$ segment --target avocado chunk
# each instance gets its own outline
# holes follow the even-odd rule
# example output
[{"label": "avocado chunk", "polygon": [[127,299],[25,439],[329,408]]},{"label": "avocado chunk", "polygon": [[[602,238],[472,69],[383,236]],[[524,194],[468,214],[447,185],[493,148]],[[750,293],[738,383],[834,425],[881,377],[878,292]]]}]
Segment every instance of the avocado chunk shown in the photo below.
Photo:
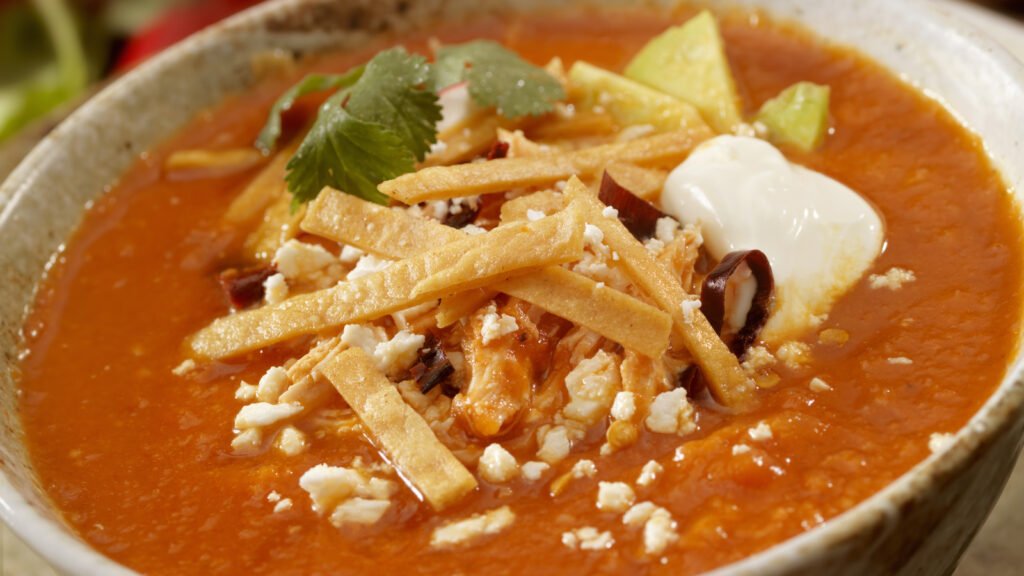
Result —
[{"label": "avocado chunk", "polygon": [[830,87],[808,82],[799,82],[785,89],[776,96],[764,103],[757,115],[756,119],[766,126],[773,141],[793,145],[804,151],[812,151],[821,145],[828,130]]},{"label": "avocado chunk", "polygon": [[670,28],[647,43],[626,67],[625,76],[689,103],[696,107],[708,123],[718,132],[730,132],[741,121],[739,99],[715,16],[704,10],[681,26]]},{"label": "avocado chunk", "polygon": [[689,129],[710,135],[710,130],[697,110],[690,104],[619,75],[582,61],[577,61],[568,72],[573,99],[586,107],[601,105],[620,125],[650,125],[660,131]]}]

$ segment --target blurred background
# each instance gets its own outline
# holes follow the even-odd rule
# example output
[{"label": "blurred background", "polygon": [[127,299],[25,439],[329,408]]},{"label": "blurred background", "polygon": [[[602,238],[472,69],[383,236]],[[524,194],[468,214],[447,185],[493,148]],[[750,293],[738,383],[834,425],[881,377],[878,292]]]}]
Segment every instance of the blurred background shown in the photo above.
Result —
[{"label": "blurred background", "polygon": [[[237,12],[257,4],[262,0],[0,0],[0,183],[27,152],[66,115],[112,79],[187,36]],[[1019,544],[1024,533],[1024,463],[1022,459],[991,517],[967,552],[955,576],[1003,576],[1024,574],[1024,548]],[[1024,0],[928,0],[987,32],[1024,60]],[[51,576],[56,574],[6,528],[0,525],[0,576]],[[824,0],[846,2],[857,0]]]}]

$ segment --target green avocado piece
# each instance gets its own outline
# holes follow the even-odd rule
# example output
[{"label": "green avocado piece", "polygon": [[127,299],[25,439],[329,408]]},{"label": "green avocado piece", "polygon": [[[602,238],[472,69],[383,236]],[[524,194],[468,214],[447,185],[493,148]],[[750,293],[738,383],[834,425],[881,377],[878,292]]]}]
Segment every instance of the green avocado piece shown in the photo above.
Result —
[{"label": "green avocado piece", "polygon": [[821,145],[828,130],[830,87],[807,82],[799,82],[785,89],[776,96],[764,103],[757,115],[756,119],[767,127],[771,137],[775,142],[791,144],[805,151],[812,151]]},{"label": "green avocado piece", "polygon": [[729,132],[741,122],[739,99],[715,16],[704,10],[681,26],[670,28],[647,43],[626,67],[625,76],[694,105],[701,113],[706,121],[718,132]]},{"label": "green avocado piece", "polygon": [[690,129],[708,133],[710,130],[695,107],[685,102],[622,76],[582,61],[577,61],[570,69],[568,75],[572,87],[571,92],[574,99],[584,106],[601,105],[621,125],[650,125],[660,131]]}]

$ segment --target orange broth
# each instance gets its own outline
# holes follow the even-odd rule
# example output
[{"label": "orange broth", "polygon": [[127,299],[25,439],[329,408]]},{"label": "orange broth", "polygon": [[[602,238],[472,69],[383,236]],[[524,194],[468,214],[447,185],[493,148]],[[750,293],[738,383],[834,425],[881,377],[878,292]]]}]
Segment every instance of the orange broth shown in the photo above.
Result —
[{"label": "orange broth", "polygon": [[[597,479],[577,481],[553,499],[544,484],[513,483],[514,499],[485,484],[464,502],[440,514],[431,513],[404,487],[395,498],[396,519],[375,527],[339,530],[310,511],[310,499],[298,486],[299,475],[320,462],[342,465],[356,455],[379,458],[366,441],[350,438],[319,439],[303,454],[288,458],[272,452],[255,459],[231,455],[231,422],[240,404],[232,397],[241,378],[253,382],[289,351],[278,349],[219,364],[198,380],[173,377],[184,338],[228,311],[216,272],[238,262],[243,231],[222,228],[219,217],[255,171],[229,177],[179,182],[165,180],[161,167],[169,151],[192,147],[241,147],[253,142],[271,102],[289,83],[271,81],[200,116],[172,140],[140,159],[112,190],[98,199],[44,281],[25,328],[27,354],[21,366],[21,415],[37,476],[68,522],[91,545],[129,567],[151,574],[182,574],[531,573],[693,574],[735,561],[820,524],[879,490],[927,456],[929,434],[960,429],[999,384],[1017,339],[1021,309],[1021,231],[1012,199],[978,142],[938,105],[862,58],[761,18],[734,15],[721,19],[728,53],[748,113],[792,82],[809,80],[831,86],[833,131],[820,151],[805,155],[786,149],[790,158],[830,175],[866,196],[885,215],[888,242],[872,273],[898,266],[915,271],[917,280],[896,291],[871,289],[865,279],[838,303],[821,328],[842,328],[852,336],[844,346],[818,344],[816,331],[805,336],[815,360],[800,370],[779,369],[783,381],[759,393],[758,408],[735,417],[699,408],[699,431],[685,438],[644,434],[637,445],[608,459],[598,456],[599,439],[573,455],[598,461],[600,480],[633,482],[646,461],[657,457],[666,469],[658,484],[637,494],[669,509],[679,524],[679,539],[661,562],[644,558],[639,533],[623,531],[619,515],[601,513],[593,506]],[[646,39],[683,18],[633,12],[621,14],[577,13],[485,21],[435,32],[441,39],[496,37],[536,63],[559,55],[568,65],[578,57],[618,71]],[[441,553],[426,546],[433,526],[504,504],[513,506],[518,520],[503,533],[463,549]],[[617,543],[601,553],[572,550],[561,544],[561,533],[585,525],[612,531]],[[762,420],[769,422],[775,438],[765,443],[750,443],[745,431]],[[265,496],[273,489],[296,502],[291,511],[273,514]],[[334,56],[313,63],[317,69],[344,70],[356,60],[353,56]],[[834,387],[830,393],[812,393],[807,382],[816,375]],[[754,450],[734,457],[731,447],[745,440]],[[910,357],[912,365],[890,365],[888,357]],[[572,458],[556,466],[556,474],[572,466]],[[685,458],[672,458],[680,445]]]}]

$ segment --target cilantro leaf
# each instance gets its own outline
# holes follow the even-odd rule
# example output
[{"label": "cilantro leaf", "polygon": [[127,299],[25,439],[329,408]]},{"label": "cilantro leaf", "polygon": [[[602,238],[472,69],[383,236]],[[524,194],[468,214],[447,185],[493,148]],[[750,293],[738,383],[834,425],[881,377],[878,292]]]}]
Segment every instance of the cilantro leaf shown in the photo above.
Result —
[{"label": "cilantro leaf", "polygon": [[418,55],[410,55],[401,47],[381,52],[368,63],[364,74],[353,91],[346,107],[350,114],[358,118],[385,126],[402,138],[404,146],[411,151],[417,160],[423,160],[437,136],[436,124],[441,118],[441,111],[436,93],[426,88],[431,77],[430,67],[425,58]]},{"label": "cilantro leaf", "polygon": [[296,205],[313,200],[326,185],[373,202],[387,204],[389,199],[375,188],[382,182],[414,170],[416,161],[423,158],[436,138],[436,125],[441,116],[436,94],[426,89],[431,69],[423,56],[410,55],[401,47],[379,53],[367,63],[352,86],[331,96],[320,110],[316,121],[295,155],[288,164],[286,179]]},{"label": "cilantro leaf", "polygon": [[503,117],[514,118],[526,115],[536,116],[552,111],[555,102],[565,98],[565,92],[561,84],[543,69],[527,62],[513,52],[492,41],[474,41],[463,44],[443,47],[437,51],[434,81],[436,86],[443,87],[463,80],[468,81],[469,94],[481,106],[494,106]]},{"label": "cilantro leaf", "polygon": [[415,158],[411,151],[405,148],[402,137],[380,124],[354,117],[341,105],[350,95],[348,91],[341,91],[334,95],[322,106],[315,123],[287,166],[286,180],[293,197],[293,206],[315,199],[324,186],[330,186],[379,204],[388,204],[388,197],[377,191],[377,184],[413,170]]},{"label": "cilantro leaf", "polygon": [[282,125],[281,114],[292,107],[297,99],[312,93],[351,86],[362,76],[365,66],[358,66],[341,75],[332,75],[314,74],[308,75],[284,93],[274,104],[268,116],[267,120],[258,137],[256,143],[257,148],[266,153],[273,149],[282,132]]}]

